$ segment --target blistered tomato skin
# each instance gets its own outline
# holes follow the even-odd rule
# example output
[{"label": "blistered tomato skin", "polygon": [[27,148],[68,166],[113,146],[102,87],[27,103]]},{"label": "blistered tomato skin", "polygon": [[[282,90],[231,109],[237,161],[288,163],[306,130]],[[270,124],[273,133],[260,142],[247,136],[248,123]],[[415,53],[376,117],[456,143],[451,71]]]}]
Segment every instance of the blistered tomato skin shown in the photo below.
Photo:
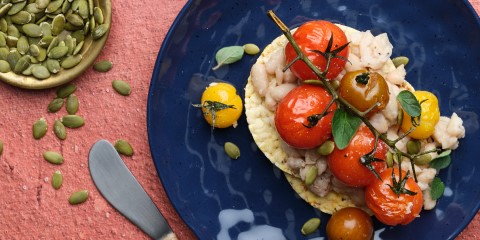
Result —
[{"label": "blistered tomato skin", "polygon": [[[369,72],[367,69],[357,70],[358,71],[347,72],[342,79],[339,86],[339,95],[360,111],[365,112],[379,102],[379,105],[372,110],[369,114],[373,114],[385,108],[389,100],[389,91],[388,86],[384,78],[378,72]],[[367,81],[364,83],[361,81],[363,80]]]},{"label": "blistered tomato skin", "polygon": [[331,127],[333,115],[333,111],[337,108],[334,103],[329,109],[330,113],[320,119],[314,127],[308,128],[303,125],[309,125],[308,117],[315,114],[321,114],[325,110],[332,98],[327,91],[320,87],[308,84],[303,84],[290,91],[278,105],[275,114],[275,126],[281,138],[290,146],[301,149],[307,149],[317,147],[331,137],[332,130]]},{"label": "blistered tomato skin", "polygon": [[[214,101],[222,103],[228,105],[233,105],[234,108],[228,108],[216,111],[215,126],[213,127],[220,128],[226,128],[231,126],[235,124],[241,115],[243,109],[242,98],[238,95],[234,86],[230,84],[226,83],[214,83],[206,88],[202,95],[201,102],[203,105],[205,101]],[[208,114],[206,107],[202,107],[202,111],[204,115],[205,120],[211,125],[213,125],[212,116],[209,112]]]},{"label": "blistered tomato skin", "polygon": [[362,210],[358,208],[352,207],[348,207],[340,210],[334,213],[329,220],[326,228],[327,236],[329,240],[368,240],[372,239],[373,231],[373,222],[371,218],[367,213]]},{"label": "blistered tomato skin", "polygon": [[[433,93],[426,91],[415,91],[413,94],[421,104],[421,109],[420,126],[416,127],[414,131],[409,134],[410,137],[417,139],[425,139],[429,137],[433,134],[435,126],[438,122],[440,117],[440,112],[437,97]],[[411,122],[411,118],[404,110],[404,113],[401,127],[402,131],[406,132],[413,126]]]},{"label": "blistered tomato skin", "polygon": [[[302,51],[308,58],[315,65],[322,71],[324,71],[326,67],[326,58],[318,53],[312,52],[314,49],[325,53],[329,40],[333,34],[333,39],[332,50],[334,50],[348,42],[346,35],[339,27],[330,22],[322,20],[312,21],[306,23],[301,26],[294,32],[293,37]],[[290,69],[296,76],[302,80],[319,79],[310,68],[302,61],[297,61]],[[343,69],[346,63],[345,59],[335,58],[331,60],[328,72],[326,76],[329,79],[334,79]],[[289,63],[295,59],[297,55],[291,44],[289,42],[285,48],[285,54],[287,63]],[[347,60],[348,58],[348,46],[337,54]]]},{"label": "blistered tomato skin", "polygon": [[[390,189],[389,185],[393,186],[392,179],[392,171],[394,171],[397,182],[399,179],[399,173],[398,168],[389,168],[380,174],[382,180],[377,179],[374,183],[366,187],[365,194],[366,205],[371,209],[378,220],[383,223],[389,225],[394,226],[399,224],[404,225],[408,224],[414,220],[419,214],[422,209],[423,203],[423,196],[420,188],[413,178],[409,177],[405,184],[405,188],[416,193],[416,195],[401,194],[398,196]],[[402,178],[405,178],[406,172],[402,171]]]},{"label": "blistered tomato skin", "polygon": [[[328,157],[327,163],[330,170],[335,177],[346,185],[354,187],[363,187],[368,185],[375,181],[376,177],[368,168],[361,164],[360,159],[364,155],[369,153],[373,150],[375,142],[375,138],[372,132],[364,124],[358,130],[347,147],[341,150],[335,147],[333,151]],[[387,146],[383,141],[379,141],[374,157],[384,160],[386,159]],[[373,162],[372,164],[377,173],[382,172],[386,167],[385,161]]]}]

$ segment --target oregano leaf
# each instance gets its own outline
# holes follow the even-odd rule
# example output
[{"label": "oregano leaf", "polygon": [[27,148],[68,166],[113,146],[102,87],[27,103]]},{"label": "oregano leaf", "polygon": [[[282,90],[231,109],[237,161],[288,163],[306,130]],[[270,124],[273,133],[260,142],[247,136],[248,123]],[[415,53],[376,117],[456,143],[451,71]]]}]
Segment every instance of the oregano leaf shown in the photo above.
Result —
[{"label": "oregano leaf", "polygon": [[432,182],[431,185],[430,194],[431,192],[431,197],[433,200],[437,200],[438,199],[443,195],[445,188],[445,186],[441,179],[437,177],[435,177]]},{"label": "oregano leaf", "polygon": [[439,156],[431,161],[429,165],[431,168],[435,168],[437,171],[448,167],[449,166],[451,162],[451,158],[450,155],[448,155],[440,156],[441,154]]},{"label": "oregano leaf", "polygon": [[215,56],[217,63],[217,65],[212,69],[215,70],[224,65],[233,63],[239,61],[243,56],[244,52],[244,48],[241,46],[227,46],[229,47],[224,47],[217,51],[216,55]]},{"label": "oregano leaf", "polygon": [[332,124],[332,129],[334,141],[336,145],[340,150],[346,148],[357,131],[362,121],[359,117],[353,115],[344,109],[339,107],[334,113]]},{"label": "oregano leaf", "polygon": [[416,98],[413,94],[413,93],[407,90],[403,90],[398,94],[397,99],[401,105],[403,110],[405,110],[409,116],[413,118],[418,117],[420,116],[421,112],[421,108],[420,104]]}]

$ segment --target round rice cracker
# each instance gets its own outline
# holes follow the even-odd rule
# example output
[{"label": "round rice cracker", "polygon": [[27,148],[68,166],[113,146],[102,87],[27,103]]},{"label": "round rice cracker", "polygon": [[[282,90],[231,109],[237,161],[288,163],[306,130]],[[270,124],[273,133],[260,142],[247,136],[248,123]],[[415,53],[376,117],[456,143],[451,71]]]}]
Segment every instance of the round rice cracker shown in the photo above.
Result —
[{"label": "round rice cracker", "polygon": [[[325,213],[330,214],[340,209],[347,207],[360,207],[372,216],[372,211],[365,206],[356,206],[349,196],[338,193],[332,190],[324,197],[320,197],[308,190],[308,188],[300,178],[299,173],[290,168],[287,163],[288,153],[281,147],[285,144],[276,130],[274,123],[274,112],[269,110],[265,105],[265,99],[256,92],[252,83],[251,73],[245,88],[245,110],[248,126],[254,140],[258,147],[273,164],[285,173],[286,178],[292,187],[299,195],[303,199],[314,207]],[[284,48],[288,41],[285,36],[281,35],[272,41],[263,51],[257,60],[257,63],[266,63],[274,52]],[[393,62],[388,60],[382,68],[383,72],[389,72],[395,69]],[[358,30],[338,24],[337,25],[348,35],[359,31]],[[269,83],[276,82],[275,76],[268,75]],[[413,87],[405,81],[405,87],[413,92]]]}]

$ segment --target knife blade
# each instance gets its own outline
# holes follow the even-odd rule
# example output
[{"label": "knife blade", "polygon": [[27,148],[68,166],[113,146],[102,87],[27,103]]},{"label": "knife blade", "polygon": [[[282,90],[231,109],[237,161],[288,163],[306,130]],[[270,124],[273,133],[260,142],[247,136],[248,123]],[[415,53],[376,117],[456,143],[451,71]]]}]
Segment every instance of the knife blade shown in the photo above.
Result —
[{"label": "knife blade", "polygon": [[107,140],[98,140],[92,147],[89,153],[89,168],[91,176],[98,190],[109,203],[123,215],[142,230],[153,239],[177,239],[171,237],[175,236],[167,222],[151,199],[127,167],[113,146]]}]

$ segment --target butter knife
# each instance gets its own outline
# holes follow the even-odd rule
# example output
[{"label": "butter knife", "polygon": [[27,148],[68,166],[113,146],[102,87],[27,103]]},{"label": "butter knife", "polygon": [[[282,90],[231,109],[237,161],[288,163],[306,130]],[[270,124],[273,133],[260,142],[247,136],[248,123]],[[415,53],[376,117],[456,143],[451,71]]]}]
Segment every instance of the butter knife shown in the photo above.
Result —
[{"label": "butter knife", "polygon": [[127,167],[113,146],[107,140],[98,140],[92,147],[89,153],[89,168],[91,176],[98,190],[109,203],[123,215],[152,238],[165,240],[170,239],[177,239],[167,222],[151,199]]}]

